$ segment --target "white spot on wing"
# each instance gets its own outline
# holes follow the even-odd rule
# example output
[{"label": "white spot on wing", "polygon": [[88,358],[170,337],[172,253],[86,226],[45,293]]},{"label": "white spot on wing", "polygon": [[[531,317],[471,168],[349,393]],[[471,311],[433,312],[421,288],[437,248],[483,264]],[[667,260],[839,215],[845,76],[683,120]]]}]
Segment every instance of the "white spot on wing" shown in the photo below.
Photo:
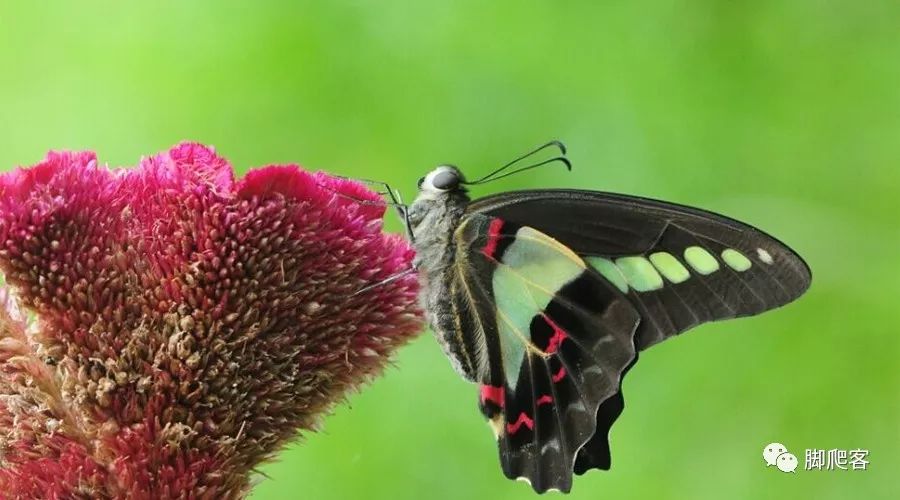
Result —
[{"label": "white spot on wing", "polygon": [[771,255],[766,250],[761,248],[757,248],[757,252],[759,259],[763,262],[767,264],[771,264],[773,263],[773,259]]}]

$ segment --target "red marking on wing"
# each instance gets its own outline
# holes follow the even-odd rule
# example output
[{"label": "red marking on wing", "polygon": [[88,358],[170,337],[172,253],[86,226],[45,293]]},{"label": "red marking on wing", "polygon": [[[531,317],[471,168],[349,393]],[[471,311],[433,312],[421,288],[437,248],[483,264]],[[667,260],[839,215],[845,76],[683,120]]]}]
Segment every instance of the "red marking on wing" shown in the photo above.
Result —
[{"label": "red marking on wing", "polygon": [[543,318],[548,325],[553,329],[554,333],[552,337],[551,337],[545,350],[546,354],[552,354],[556,352],[561,344],[568,336],[564,330],[560,327],[549,317],[545,314],[542,314]]},{"label": "red marking on wing", "polygon": [[491,222],[489,227],[486,246],[482,249],[482,253],[488,257],[493,259],[493,256],[496,251],[500,236],[500,232],[503,225],[503,220],[495,217]]},{"label": "red marking on wing", "polygon": [[487,401],[491,401],[501,408],[503,408],[505,404],[505,388],[502,386],[481,385],[480,394],[481,403],[483,404]]},{"label": "red marking on wing", "polygon": [[526,413],[522,412],[514,423],[507,423],[506,429],[508,434],[515,434],[520,428],[523,424],[531,430],[533,430],[534,426],[534,422]]},{"label": "red marking on wing", "polygon": [[539,406],[543,404],[552,404],[553,400],[551,396],[547,395],[543,395],[539,398],[538,398],[536,402],[537,406]]},{"label": "red marking on wing", "polygon": [[554,383],[558,383],[560,381],[565,377],[566,373],[565,367],[561,367],[558,372],[554,375],[553,374],[552,380]]}]

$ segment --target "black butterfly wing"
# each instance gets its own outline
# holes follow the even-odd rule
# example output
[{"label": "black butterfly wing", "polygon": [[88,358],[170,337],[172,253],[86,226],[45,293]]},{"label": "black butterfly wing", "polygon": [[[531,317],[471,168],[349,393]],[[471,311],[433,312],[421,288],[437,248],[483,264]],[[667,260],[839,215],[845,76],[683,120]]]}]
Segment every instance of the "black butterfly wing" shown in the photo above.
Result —
[{"label": "black butterfly wing", "polygon": [[486,368],[481,375],[480,406],[497,436],[502,468],[507,477],[527,479],[537,492],[549,490],[570,491],[577,452],[595,433],[598,407],[618,391],[622,372],[631,364],[634,356],[633,336],[640,319],[636,310],[623,294],[569,249],[535,229],[477,215],[465,218],[455,233],[456,259],[449,275],[451,299],[461,327],[468,325],[481,335]]},{"label": "black butterfly wing", "polygon": [[634,343],[640,350],[703,322],[757,314],[785,304],[797,298],[809,287],[811,276],[808,266],[794,251],[776,239],[749,225],[708,211],[650,199],[610,193],[574,190],[538,190],[502,193],[477,200],[469,205],[467,213],[478,213],[533,227],[559,241],[590,262],[626,293],[641,313],[642,321]]},{"label": "black butterfly wing", "polygon": [[[555,238],[583,257],[624,293],[640,313],[641,321],[635,335],[635,346],[640,350],[704,322],[756,314],[785,304],[799,297],[810,285],[811,273],[804,261],[791,249],[776,239],[748,225],[715,213],[661,201],[610,193],[574,190],[543,190],[504,193],[477,200],[469,206],[468,213],[485,215],[531,226]],[[596,434],[578,453],[574,471],[580,474],[591,468],[609,469],[610,465],[608,430],[625,406],[620,390],[598,408]]]}]

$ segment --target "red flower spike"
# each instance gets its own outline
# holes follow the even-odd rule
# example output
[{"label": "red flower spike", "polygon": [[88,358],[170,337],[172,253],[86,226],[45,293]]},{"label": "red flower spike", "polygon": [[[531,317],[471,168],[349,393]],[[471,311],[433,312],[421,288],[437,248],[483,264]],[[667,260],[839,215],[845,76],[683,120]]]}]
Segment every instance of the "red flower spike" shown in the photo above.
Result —
[{"label": "red flower spike", "polygon": [[40,164],[0,176],[0,269],[6,282],[0,289],[0,490],[12,497],[216,498],[241,496],[248,491],[250,470],[272,456],[301,430],[312,430],[333,405],[382,371],[391,353],[422,330],[415,275],[355,293],[409,268],[413,252],[401,238],[380,233],[384,207],[378,195],[357,183],[285,165],[260,168],[236,182],[230,164],[207,146],[185,143],[145,160],[135,170],[112,170],[98,165],[94,153],[51,153]]}]

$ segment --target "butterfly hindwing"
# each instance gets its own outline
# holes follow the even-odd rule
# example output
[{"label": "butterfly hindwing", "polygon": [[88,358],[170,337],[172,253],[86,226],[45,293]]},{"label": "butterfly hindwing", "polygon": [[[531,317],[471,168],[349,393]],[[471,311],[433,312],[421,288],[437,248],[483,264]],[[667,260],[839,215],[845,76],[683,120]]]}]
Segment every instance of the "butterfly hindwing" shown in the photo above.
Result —
[{"label": "butterfly hindwing", "polygon": [[569,490],[578,451],[595,435],[598,407],[618,391],[622,372],[631,364],[634,356],[633,336],[641,318],[624,294],[565,246],[537,230],[498,219],[476,215],[465,218],[455,233],[457,255],[452,272],[454,310],[472,312],[483,335],[486,365],[481,382],[480,406],[497,436],[503,470],[509,478],[526,478],[536,491]]}]

